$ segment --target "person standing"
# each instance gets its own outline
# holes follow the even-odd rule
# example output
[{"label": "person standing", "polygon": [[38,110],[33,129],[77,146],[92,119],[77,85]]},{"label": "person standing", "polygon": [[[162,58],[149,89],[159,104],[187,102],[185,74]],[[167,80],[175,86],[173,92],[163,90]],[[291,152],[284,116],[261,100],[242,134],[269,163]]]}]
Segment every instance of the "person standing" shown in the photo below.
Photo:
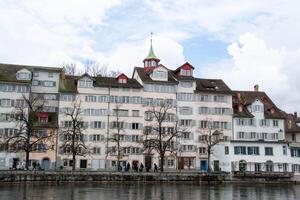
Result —
[{"label": "person standing", "polygon": [[158,172],[158,168],[156,163],[154,163],[154,172]]}]

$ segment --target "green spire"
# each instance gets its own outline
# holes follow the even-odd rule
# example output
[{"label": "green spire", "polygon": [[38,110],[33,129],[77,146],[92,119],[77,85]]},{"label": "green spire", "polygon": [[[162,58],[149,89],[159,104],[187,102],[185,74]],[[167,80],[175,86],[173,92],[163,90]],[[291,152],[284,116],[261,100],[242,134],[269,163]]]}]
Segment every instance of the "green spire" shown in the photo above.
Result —
[{"label": "green spire", "polygon": [[157,59],[156,55],[154,53],[152,45],[152,34],[154,33],[151,32],[150,48],[150,50],[148,56],[147,55],[146,59]]}]

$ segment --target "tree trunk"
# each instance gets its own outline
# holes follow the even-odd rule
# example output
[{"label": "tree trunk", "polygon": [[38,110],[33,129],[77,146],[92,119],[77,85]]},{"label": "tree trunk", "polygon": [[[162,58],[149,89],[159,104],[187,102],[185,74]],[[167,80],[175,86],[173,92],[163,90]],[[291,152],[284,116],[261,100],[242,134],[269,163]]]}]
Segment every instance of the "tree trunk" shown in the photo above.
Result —
[{"label": "tree trunk", "polygon": [[73,173],[74,172],[76,168],[76,155],[77,154],[73,153],[72,162],[73,160],[72,168]]},{"label": "tree trunk", "polygon": [[29,153],[31,152],[27,151],[26,150],[26,155],[25,168],[27,171],[29,168]]},{"label": "tree trunk", "polygon": [[211,153],[210,147],[208,147],[208,167],[207,172],[210,173],[211,171],[210,157]]},{"label": "tree trunk", "polygon": [[163,172],[164,172],[164,153],[161,153],[160,156],[160,171]]}]

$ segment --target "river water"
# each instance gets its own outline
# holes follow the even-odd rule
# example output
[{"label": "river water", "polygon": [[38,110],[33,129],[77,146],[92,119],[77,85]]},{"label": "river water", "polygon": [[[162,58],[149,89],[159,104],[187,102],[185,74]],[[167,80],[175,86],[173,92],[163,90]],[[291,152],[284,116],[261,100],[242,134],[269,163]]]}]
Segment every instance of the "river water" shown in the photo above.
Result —
[{"label": "river water", "polygon": [[83,183],[79,184],[64,184],[56,186],[52,185],[0,185],[0,200],[52,200],[56,199],[67,200],[92,200],[96,199],[111,200],[147,200],[151,199],[158,200],[192,200],[194,199],[201,200],[209,199],[214,200],[229,200],[233,199],[250,200],[293,200],[300,199],[300,185],[296,185],[280,184],[276,185],[264,184],[232,184],[226,183],[219,185],[203,185],[183,183],[130,183],[124,184],[120,183],[116,184],[106,183]]}]

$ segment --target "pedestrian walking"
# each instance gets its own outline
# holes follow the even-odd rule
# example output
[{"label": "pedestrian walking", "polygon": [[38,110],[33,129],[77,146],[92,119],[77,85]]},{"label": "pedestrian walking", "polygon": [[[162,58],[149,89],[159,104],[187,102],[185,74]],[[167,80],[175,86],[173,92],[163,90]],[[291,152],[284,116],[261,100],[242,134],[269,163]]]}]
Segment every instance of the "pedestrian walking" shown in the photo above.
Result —
[{"label": "pedestrian walking", "polygon": [[144,166],[142,162],[140,165],[140,172],[143,172]]},{"label": "pedestrian walking", "polygon": [[158,172],[158,167],[156,163],[154,163],[154,172]]}]

